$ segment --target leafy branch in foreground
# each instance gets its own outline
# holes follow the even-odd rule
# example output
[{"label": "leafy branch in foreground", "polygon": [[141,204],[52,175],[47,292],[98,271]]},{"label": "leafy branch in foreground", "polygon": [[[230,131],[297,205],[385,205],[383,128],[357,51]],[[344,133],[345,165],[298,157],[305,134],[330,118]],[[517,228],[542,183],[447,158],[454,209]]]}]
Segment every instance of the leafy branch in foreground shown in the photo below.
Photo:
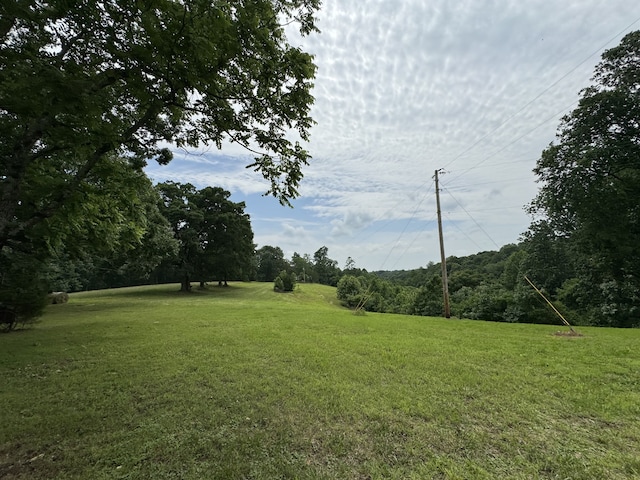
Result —
[{"label": "leafy branch in foreground", "polygon": [[[313,13],[320,3],[316,0],[281,1],[267,0],[233,4],[208,0],[137,2],[108,1],[73,5],[61,0],[29,5],[21,3],[0,6],[0,79],[0,156],[3,166],[0,175],[0,247],[18,241],[33,225],[49,217],[72,199],[74,192],[101,160],[114,153],[126,153],[133,168],[140,168],[152,157],[164,164],[171,159],[171,152],[162,146],[169,142],[180,147],[212,142],[219,147],[228,139],[266,151],[251,166],[272,183],[269,192],[285,203],[297,195],[296,188],[302,176],[300,168],[308,162],[309,155],[299,144],[287,139],[290,130],[306,141],[313,121],[308,113],[314,97],[310,93],[316,68],[311,55],[288,44],[281,19],[298,19],[302,35],[315,30]],[[48,189],[47,178],[65,179],[57,189]],[[34,211],[26,218],[25,207]]]}]

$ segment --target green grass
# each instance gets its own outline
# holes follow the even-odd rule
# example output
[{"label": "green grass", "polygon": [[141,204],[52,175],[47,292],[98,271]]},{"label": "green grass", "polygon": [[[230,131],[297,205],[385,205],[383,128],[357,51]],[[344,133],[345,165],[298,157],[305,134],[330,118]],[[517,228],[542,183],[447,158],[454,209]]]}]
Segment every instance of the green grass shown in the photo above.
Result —
[{"label": "green grass", "polygon": [[31,329],[0,335],[0,479],[378,479],[495,479],[615,479],[640,478],[640,330],[580,328],[583,338],[553,336],[562,327],[479,322],[377,314],[357,316],[339,306],[333,288],[304,284],[293,294],[275,294],[271,285],[253,283],[180,294],[173,285],[72,294],[69,304],[50,306],[42,320]]}]

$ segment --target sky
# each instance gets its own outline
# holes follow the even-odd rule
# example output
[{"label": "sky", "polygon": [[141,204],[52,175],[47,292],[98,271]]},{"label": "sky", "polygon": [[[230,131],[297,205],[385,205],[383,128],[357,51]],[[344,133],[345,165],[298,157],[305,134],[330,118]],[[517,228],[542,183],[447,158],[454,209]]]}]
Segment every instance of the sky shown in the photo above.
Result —
[{"label": "sky", "polygon": [[464,256],[517,243],[532,221],[524,207],[535,197],[538,187],[533,169],[543,149],[553,141],[561,118],[577,106],[580,90],[590,85],[593,71],[603,51],[618,44],[625,33],[640,29],[640,1],[628,0],[324,0],[317,16],[320,32],[302,38],[292,29],[288,31],[290,43],[314,54],[317,71],[313,94],[316,100],[310,114],[317,122],[305,147],[312,156],[292,208],[281,206],[274,198],[262,196],[269,186],[247,166],[253,155],[235,146],[206,147],[188,151],[174,149],[174,160],[167,166],[149,165],[146,172],[154,181],[190,182],[199,188],[218,185],[231,192],[231,201],[245,202],[258,248],[267,245],[280,247],[289,260],[294,252],[312,255],[323,246],[342,269],[350,256],[356,266],[370,271],[414,269],[440,260],[434,174],[438,170],[445,256]]}]

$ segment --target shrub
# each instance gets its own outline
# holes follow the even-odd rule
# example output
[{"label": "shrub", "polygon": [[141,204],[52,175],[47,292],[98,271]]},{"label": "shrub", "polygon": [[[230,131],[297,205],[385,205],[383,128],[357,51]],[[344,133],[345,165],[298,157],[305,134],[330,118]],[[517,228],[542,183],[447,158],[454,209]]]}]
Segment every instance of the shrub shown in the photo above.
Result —
[{"label": "shrub", "polygon": [[290,292],[294,290],[296,283],[296,278],[295,274],[282,270],[274,282],[274,290],[280,292]]},{"label": "shrub", "polygon": [[359,304],[364,294],[364,288],[359,278],[351,275],[345,275],[337,282],[337,298],[342,301],[343,305],[353,308]]}]

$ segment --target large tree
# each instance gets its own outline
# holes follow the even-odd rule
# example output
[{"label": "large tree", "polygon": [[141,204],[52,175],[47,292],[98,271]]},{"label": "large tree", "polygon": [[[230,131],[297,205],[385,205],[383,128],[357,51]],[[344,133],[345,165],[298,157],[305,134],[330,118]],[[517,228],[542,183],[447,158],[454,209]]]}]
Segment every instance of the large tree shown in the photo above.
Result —
[{"label": "large tree", "polygon": [[236,203],[229,199],[230,193],[218,187],[207,187],[198,191],[193,185],[171,182],[165,182],[156,186],[162,198],[161,211],[171,225],[179,244],[179,251],[174,261],[181,279],[181,290],[190,291],[192,278],[196,277],[202,283],[215,279],[224,282],[232,278],[248,278],[253,267],[254,245],[249,216],[244,213],[244,202]]},{"label": "large tree", "polygon": [[29,242],[33,229],[73,202],[82,202],[76,192],[102,161],[124,153],[133,169],[139,169],[151,158],[164,163],[172,158],[167,143],[182,147],[211,143],[220,147],[224,141],[233,141],[259,152],[251,166],[270,182],[269,192],[285,203],[298,194],[296,189],[309,156],[298,142],[291,140],[291,131],[306,141],[312,121],[308,113],[313,100],[310,92],[315,71],[312,56],[288,43],[284,25],[297,22],[302,35],[315,30],[314,15],[320,0],[262,0],[242,1],[194,0],[115,0],[70,2],[66,0],[24,0],[0,2],[0,249]]},{"label": "large tree", "polygon": [[290,264],[293,271],[296,275],[299,281],[303,282],[309,282],[313,283],[318,281],[318,277],[314,269],[314,265],[313,260],[309,254],[300,255],[296,252],[294,252],[291,259]]},{"label": "large tree", "polygon": [[541,212],[546,218],[554,236],[564,236],[570,239],[584,285],[590,285],[591,291],[586,297],[592,304],[592,314],[600,317],[602,323],[618,325],[640,324],[640,204],[638,200],[640,196],[640,32],[636,31],[625,36],[619,46],[606,51],[595,71],[594,84],[582,91],[578,107],[561,121],[556,141],[544,151],[535,169],[541,183],[540,191],[532,206],[533,212]]},{"label": "large tree", "polygon": [[197,272],[200,277],[201,284],[210,280],[217,280],[227,286],[227,281],[232,279],[247,280],[252,276],[254,265],[255,246],[253,242],[253,234],[249,215],[244,212],[245,202],[231,202],[230,197],[231,193],[219,187],[206,187],[198,192],[194,199],[193,205],[202,212],[202,220],[200,235],[202,250],[201,260],[198,265]]}]

